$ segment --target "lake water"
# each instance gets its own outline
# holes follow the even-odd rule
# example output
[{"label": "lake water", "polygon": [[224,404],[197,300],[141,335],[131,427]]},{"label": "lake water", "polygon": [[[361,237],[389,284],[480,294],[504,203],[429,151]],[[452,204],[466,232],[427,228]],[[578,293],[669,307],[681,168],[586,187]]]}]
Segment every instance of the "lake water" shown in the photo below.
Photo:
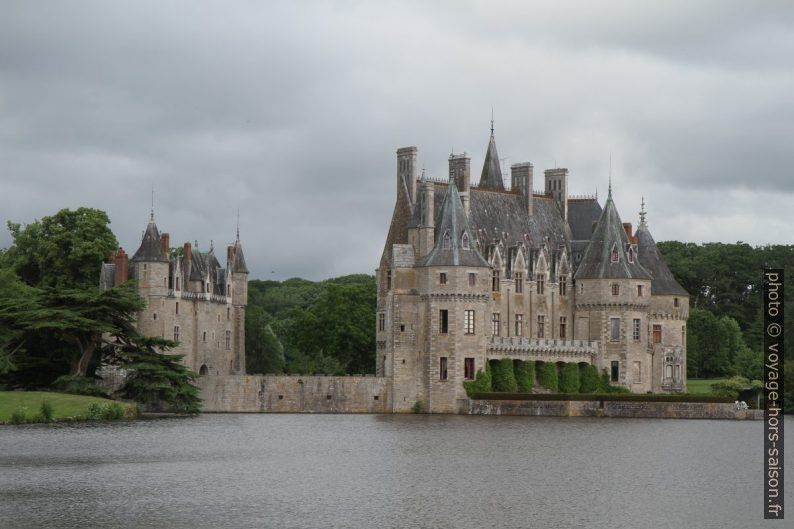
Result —
[{"label": "lake water", "polygon": [[[0,427],[0,528],[263,528],[391,528],[493,528],[730,528],[789,527],[794,516],[791,479],[786,493],[789,521],[765,522],[762,518],[762,422],[680,420],[388,415],[206,415],[190,419],[143,420],[129,423],[50,426]],[[787,451],[793,461],[794,419],[787,417]]]}]

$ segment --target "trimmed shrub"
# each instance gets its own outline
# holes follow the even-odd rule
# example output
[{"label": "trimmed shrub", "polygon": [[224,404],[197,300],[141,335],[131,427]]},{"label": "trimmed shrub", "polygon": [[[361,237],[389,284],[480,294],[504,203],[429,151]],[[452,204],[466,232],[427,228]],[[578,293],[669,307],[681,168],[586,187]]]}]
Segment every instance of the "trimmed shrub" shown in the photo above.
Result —
[{"label": "trimmed shrub", "polygon": [[560,370],[559,390],[563,393],[578,393],[580,388],[579,371],[578,365],[574,363],[564,363]]},{"label": "trimmed shrub", "polygon": [[518,391],[522,393],[532,393],[535,380],[535,365],[534,361],[528,361],[514,360],[514,372],[517,384]]},{"label": "trimmed shrub", "polygon": [[471,381],[464,381],[463,385],[468,396],[471,397],[472,394],[477,393],[487,393],[492,391],[492,379],[490,366],[486,361],[486,366],[484,370],[482,369],[478,370],[475,377],[475,380]]},{"label": "trimmed shrub", "polygon": [[737,399],[740,393],[746,388],[750,388],[750,382],[747,378],[740,376],[735,376],[728,379],[711,385],[712,393],[715,395],[722,397]]},{"label": "trimmed shrub", "polygon": [[593,365],[587,364],[582,367],[580,374],[580,387],[579,391],[582,393],[593,393],[599,391],[600,387],[600,381],[597,368]]},{"label": "trimmed shrub", "polygon": [[622,386],[611,385],[610,375],[605,368],[602,371],[600,382],[599,392],[608,394],[625,393],[631,393],[629,389]]},{"label": "trimmed shrub", "polygon": [[696,395],[676,394],[606,394],[602,393],[590,394],[582,394],[578,393],[570,394],[559,393],[553,394],[500,393],[484,393],[472,395],[475,400],[523,400],[546,401],[607,401],[630,402],[685,402],[708,403],[730,403],[736,399],[723,397]]},{"label": "trimmed shrub", "polygon": [[556,364],[549,362],[536,362],[537,370],[537,377],[538,381],[542,387],[556,393],[559,389],[558,372]]},{"label": "trimmed shrub", "polygon": [[86,418],[89,420],[117,420],[123,418],[125,414],[124,407],[120,404],[116,402],[112,402],[110,403],[92,403],[88,406]]},{"label": "trimmed shrub", "polygon": [[513,363],[512,359],[507,358],[493,361],[493,365],[491,366],[492,374],[492,390],[495,392],[513,392],[517,391],[517,383],[513,369]]}]

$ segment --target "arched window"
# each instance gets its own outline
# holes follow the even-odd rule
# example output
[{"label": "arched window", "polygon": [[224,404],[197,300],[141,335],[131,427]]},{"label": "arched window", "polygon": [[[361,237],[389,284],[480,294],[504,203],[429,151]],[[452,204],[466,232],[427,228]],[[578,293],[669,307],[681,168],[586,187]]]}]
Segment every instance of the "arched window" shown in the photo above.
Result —
[{"label": "arched window", "polygon": [[634,253],[633,248],[629,248],[627,256],[628,256],[628,259],[629,263],[634,263]]},{"label": "arched window", "polygon": [[200,367],[199,374],[203,376],[208,374],[208,368],[205,363]]},{"label": "arched window", "polygon": [[469,236],[465,231],[464,233],[461,240],[461,247],[466,250],[469,250],[470,248]]},{"label": "arched window", "polygon": [[614,243],[610,254],[610,258],[611,262],[615,263],[619,262],[619,256],[616,243],[615,245]]},{"label": "arched window", "polygon": [[443,249],[450,249],[451,245],[451,240],[450,236],[449,231],[444,232],[443,241]]}]

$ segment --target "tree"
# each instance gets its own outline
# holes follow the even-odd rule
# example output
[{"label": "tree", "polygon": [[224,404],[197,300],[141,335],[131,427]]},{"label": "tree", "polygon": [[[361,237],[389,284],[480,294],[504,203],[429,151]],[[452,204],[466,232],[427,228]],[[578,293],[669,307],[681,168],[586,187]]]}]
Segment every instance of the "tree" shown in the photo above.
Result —
[{"label": "tree", "polygon": [[2,256],[2,264],[13,269],[23,281],[32,286],[67,288],[97,286],[102,263],[118,246],[117,239],[108,226],[110,222],[106,213],[100,210],[88,208],[79,208],[75,210],[63,209],[54,215],[46,217],[25,226],[9,222],[8,227],[14,243]]},{"label": "tree", "polygon": [[75,289],[57,288],[30,289],[27,296],[0,299],[0,323],[17,333],[16,344],[24,344],[27,339],[42,335],[50,337],[65,347],[68,352],[69,375],[85,376],[89,365],[101,343],[103,334],[118,336],[128,333],[136,313],[145,307],[145,301],[135,291],[131,283],[126,283],[117,287],[104,291],[94,288]]},{"label": "tree", "polygon": [[598,391],[600,382],[597,368],[591,364],[584,364],[581,368],[580,378],[581,382],[580,391],[582,393],[593,393]]},{"label": "tree", "polygon": [[252,306],[246,313],[246,332],[245,336],[246,346],[246,372],[253,374],[277,374],[283,372],[285,364],[284,348],[268,322],[272,320],[260,306]]},{"label": "tree", "polygon": [[[0,319],[0,375],[14,371],[17,367],[15,358],[24,353],[25,341],[22,336],[23,332],[15,325],[13,321]],[[28,297],[30,288],[20,281],[12,270],[0,268],[0,300],[23,300]]]}]

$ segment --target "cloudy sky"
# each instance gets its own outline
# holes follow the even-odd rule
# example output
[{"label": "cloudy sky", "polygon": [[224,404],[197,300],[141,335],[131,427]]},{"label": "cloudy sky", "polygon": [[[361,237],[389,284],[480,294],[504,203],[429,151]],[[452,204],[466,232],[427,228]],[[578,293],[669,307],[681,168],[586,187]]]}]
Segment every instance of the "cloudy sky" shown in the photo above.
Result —
[{"label": "cloudy sky", "polygon": [[[606,193],[610,152],[616,202],[624,221],[636,222],[641,196],[645,195],[650,226],[657,240],[792,243],[794,193],[794,2],[696,2],[415,2],[105,1],[48,2],[7,0],[0,4],[0,219],[26,223],[66,207],[90,206],[107,210],[120,243],[134,252],[148,218],[153,184],[157,225],[177,242],[198,240],[201,249],[233,241],[238,207],[241,236],[252,277],[282,279],[295,276],[317,279],[351,273],[372,273],[378,262],[395,198],[395,149],[415,144],[428,175],[444,178],[450,150],[471,154],[473,179],[479,179],[493,105],[497,144],[506,164],[532,160],[537,175],[554,164],[570,168],[570,193]],[[11,243],[7,231],[1,232],[0,248]]]}]

